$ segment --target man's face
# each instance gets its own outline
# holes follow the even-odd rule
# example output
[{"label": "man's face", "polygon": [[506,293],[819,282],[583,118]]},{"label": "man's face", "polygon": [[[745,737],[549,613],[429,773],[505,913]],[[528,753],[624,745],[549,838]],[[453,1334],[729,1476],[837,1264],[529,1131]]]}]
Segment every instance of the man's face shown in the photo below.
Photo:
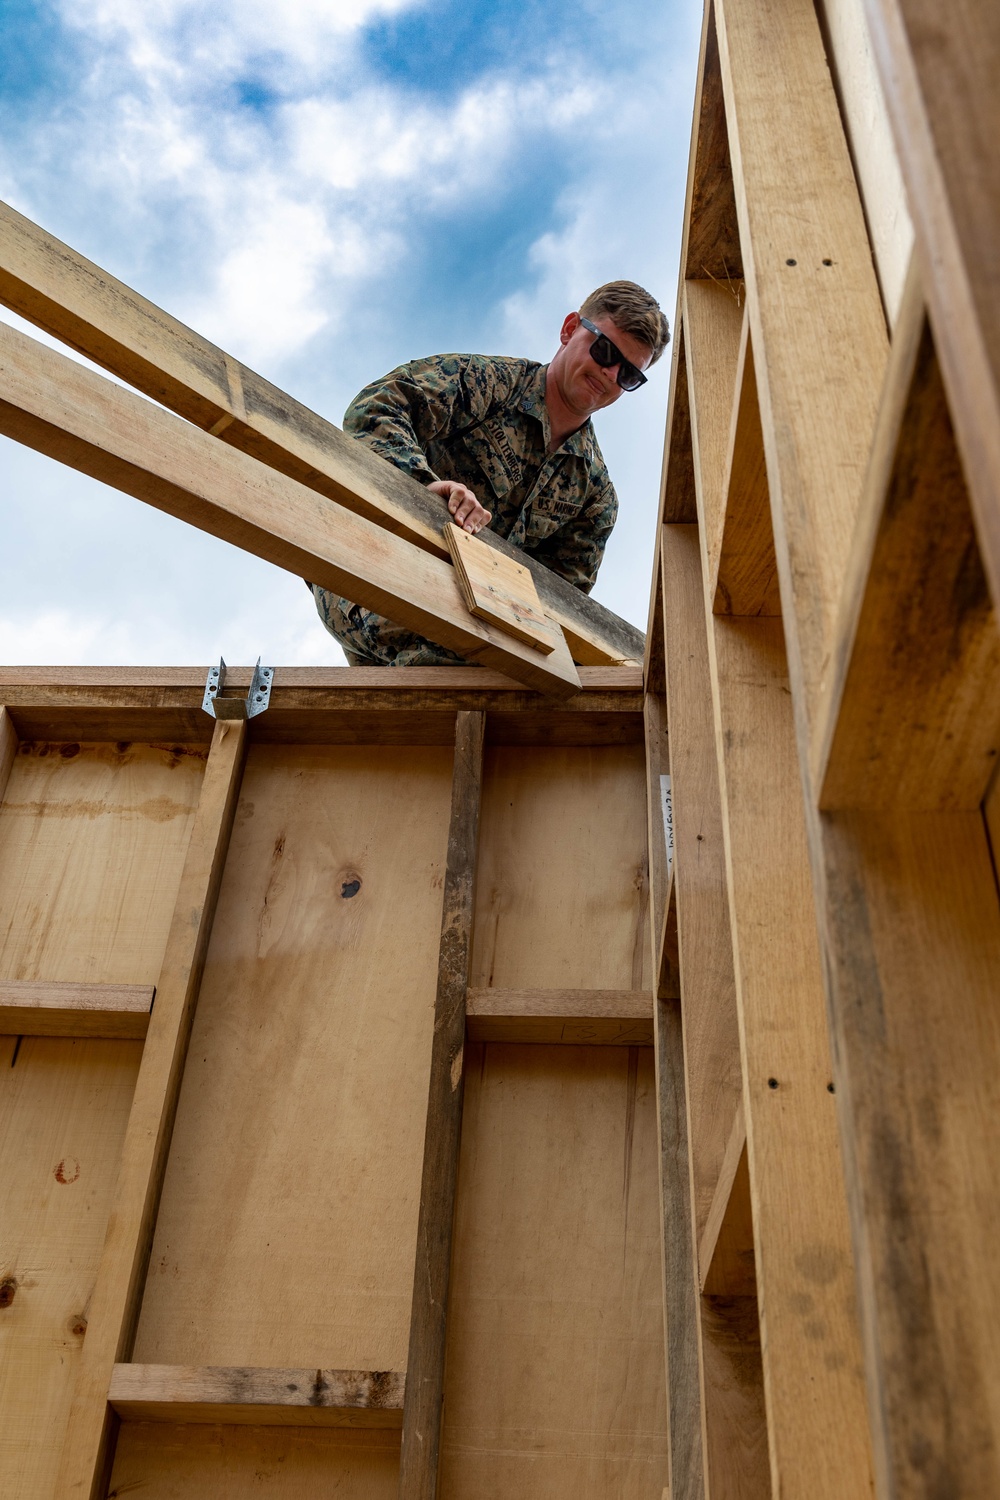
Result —
[{"label": "man's face", "polygon": [[[578,312],[567,314],[560,335],[560,348],[550,365],[550,372],[555,376],[563,402],[582,422],[595,412],[612,404],[624,393],[617,383],[618,364],[603,369],[591,358],[590,349],[595,340],[595,335],[582,326]],[[645,370],[651,361],[651,350],[633,336],[619,329],[608,316],[596,316],[591,320],[638,369]]]}]

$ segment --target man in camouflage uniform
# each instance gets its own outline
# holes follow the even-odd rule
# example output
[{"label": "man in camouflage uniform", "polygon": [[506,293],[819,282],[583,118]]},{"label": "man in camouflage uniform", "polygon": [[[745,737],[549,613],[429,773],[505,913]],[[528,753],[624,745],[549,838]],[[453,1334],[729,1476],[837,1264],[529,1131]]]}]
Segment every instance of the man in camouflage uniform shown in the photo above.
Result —
[{"label": "man in camouflage uniform", "polygon": [[[613,282],[598,289],[562,325],[559,350],[547,366],[524,359],[451,354],[411,361],[365,388],[348,407],[344,428],[441,497],[455,523],[473,534],[486,525],[586,593],[592,589],[617,512],[617,499],[594,434],[591,415],[646,381],[642,372],[660,356],[670,336],[666,319],[653,297],[632,282]],[[318,612],[353,666],[464,664],[461,656],[313,584]]]}]

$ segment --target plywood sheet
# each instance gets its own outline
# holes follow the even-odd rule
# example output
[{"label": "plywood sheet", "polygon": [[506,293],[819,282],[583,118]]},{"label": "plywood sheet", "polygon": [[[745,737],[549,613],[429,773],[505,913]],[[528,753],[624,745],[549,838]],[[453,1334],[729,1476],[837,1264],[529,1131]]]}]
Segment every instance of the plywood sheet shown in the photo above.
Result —
[{"label": "plywood sheet", "polygon": [[649,989],[645,780],[643,748],[638,746],[558,747],[495,746],[487,751],[471,985],[477,988]]},{"label": "plywood sheet", "polygon": [[16,757],[0,812],[0,978],[155,985],[204,769],[204,752],[195,747],[25,743]]},{"label": "plywood sheet", "polygon": [[9,1037],[0,1039],[0,1411],[0,1495],[16,1500],[53,1500],[59,1452],[87,1321],[88,1306],[106,1227],[112,1190],[141,1050],[141,1042]]},{"label": "plywood sheet", "polygon": [[396,1370],[405,1369],[451,783],[451,751],[445,747],[256,747],[249,754],[183,1085],[134,1356],[147,1363]]},{"label": "plywood sheet", "polygon": [[226,1426],[200,1427],[128,1423],[121,1429],[110,1491],[111,1496],[141,1495],[143,1500],[244,1500],[251,1495],[267,1500],[327,1500],[334,1495],[347,1500],[397,1500],[399,1433],[332,1433],[301,1429],[281,1429]]},{"label": "plywood sheet", "polygon": [[463,597],[471,613],[496,625],[503,631],[549,655],[555,648],[558,629],[547,618],[540,603],[533,578],[527,567],[495,550],[449,521],[443,529]]},{"label": "plywood sheet", "polygon": [[652,1049],[474,1045],[469,1048],[450,1313],[441,1500],[659,1500],[666,1481],[666,1431],[658,1211],[656,1113]]}]

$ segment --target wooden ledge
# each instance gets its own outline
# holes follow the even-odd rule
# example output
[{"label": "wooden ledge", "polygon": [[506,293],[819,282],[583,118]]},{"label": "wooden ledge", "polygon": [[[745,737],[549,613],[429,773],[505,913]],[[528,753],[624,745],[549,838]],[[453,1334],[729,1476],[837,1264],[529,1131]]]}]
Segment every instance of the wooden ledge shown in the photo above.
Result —
[{"label": "wooden ledge", "polygon": [[20,981],[2,980],[0,984],[0,1034],[34,1036],[120,1039],[145,1039],[155,991],[151,986],[39,981]]},{"label": "wooden ledge", "polygon": [[513,990],[490,988],[470,988],[467,997],[467,1034],[470,1041],[480,1041],[588,1045],[653,1045],[652,992],[627,990]]},{"label": "wooden ledge", "polygon": [[201,1367],[141,1364],[115,1364],[109,1391],[108,1402],[123,1420],[188,1424],[192,1423],[279,1426],[341,1426],[401,1429],[405,1373],[393,1371],[350,1371],[309,1368]]}]

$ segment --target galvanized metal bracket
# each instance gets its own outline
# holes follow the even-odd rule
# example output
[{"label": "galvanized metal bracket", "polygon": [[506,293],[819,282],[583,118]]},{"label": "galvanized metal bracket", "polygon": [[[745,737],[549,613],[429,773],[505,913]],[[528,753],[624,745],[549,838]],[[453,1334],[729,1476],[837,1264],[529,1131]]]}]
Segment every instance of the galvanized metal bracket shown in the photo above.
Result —
[{"label": "galvanized metal bracket", "polygon": [[224,659],[220,658],[219,667],[209,669],[202,706],[204,711],[217,719],[230,719],[247,720],[265,711],[268,707],[274,672],[272,667],[262,667],[258,658],[246,697],[225,695],[224,690],[226,681],[227,667]]}]

